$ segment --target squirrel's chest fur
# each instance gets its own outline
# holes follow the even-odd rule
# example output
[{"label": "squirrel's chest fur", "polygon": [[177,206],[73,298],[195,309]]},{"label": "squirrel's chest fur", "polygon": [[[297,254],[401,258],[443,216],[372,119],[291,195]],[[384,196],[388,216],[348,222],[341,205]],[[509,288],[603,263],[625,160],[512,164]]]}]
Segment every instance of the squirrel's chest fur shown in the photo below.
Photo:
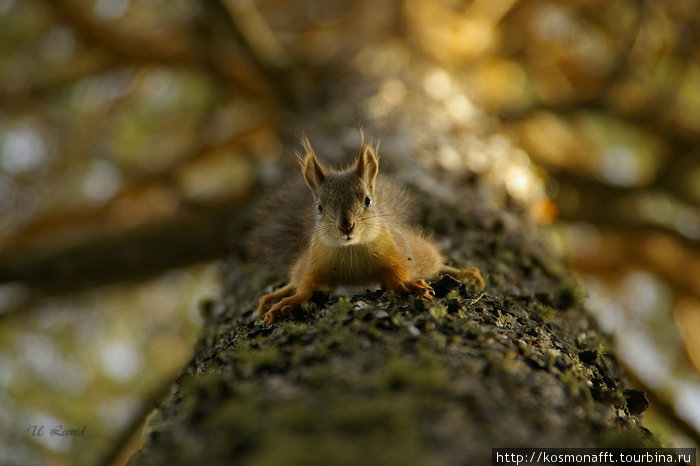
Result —
[{"label": "squirrel's chest fur", "polygon": [[384,270],[398,259],[396,249],[392,241],[381,239],[370,244],[358,244],[341,247],[320,246],[314,251],[320,253],[316,261],[319,274],[323,275],[329,286],[346,285],[372,285],[380,282],[382,270]]},{"label": "squirrel's chest fur", "polygon": [[310,248],[300,257],[292,271],[291,281],[298,285],[309,279],[320,288],[332,288],[343,285],[354,286],[368,286],[381,283],[387,273],[397,274],[406,278],[429,277],[436,273],[443,259],[436,248],[422,237],[395,225],[392,232],[387,228],[370,242],[347,246],[335,247],[327,245],[320,241],[312,240]]}]

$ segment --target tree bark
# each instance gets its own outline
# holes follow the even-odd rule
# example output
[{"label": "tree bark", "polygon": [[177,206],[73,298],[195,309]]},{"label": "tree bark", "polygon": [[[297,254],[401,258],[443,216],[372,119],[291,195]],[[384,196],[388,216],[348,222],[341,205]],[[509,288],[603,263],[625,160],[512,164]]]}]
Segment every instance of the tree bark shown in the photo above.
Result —
[{"label": "tree bark", "polygon": [[[562,261],[547,248],[546,232],[533,225],[521,207],[500,188],[467,168],[445,169],[434,157],[440,146],[462,147],[465,136],[486,142],[498,132],[497,121],[471,128],[440,120],[446,114],[444,103],[425,95],[422,79],[429,65],[413,64],[393,71],[407,87],[403,98],[384,116],[368,116],[358,110],[387,83],[387,76],[369,76],[350,69],[322,82],[297,82],[300,106],[280,118],[287,134],[306,131],[321,158],[339,160],[357,151],[359,121],[363,121],[365,133],[381,140],[381,173],[389,172],[412,191],[418,207],[418,223],[431,232],[452,266],[479,266],[488,284],[482,294],[446,275],[432,280],[437,299],[431,302],[378,289],[347,297],[317,296],[271,327],[262,324],[254,315],[257,299],[265,290],[284,282],[284,269],[270,275],[243,256],[231,260],[223,296],[203,306],[205,323],[193,358],[151,419],[144,447],[129,461],[131,465],[175,464],[298,465],[415,464],[489,464],[492,448],[511,446],[544,447],[640,446],[655,442],[636,417],[647,407],[643,393],[625,388],[622,371],[607,349],[607,341],[586,311],[582,296]],[[302,176],[283,168],[269,183],[270,187],[286,176]],[[484,142],[484,155],[496,161],[495,148]],[[280,163],[293,168],[294,160],[289,149]],[[286,137],[286,148],[294,148],[294,137]],[[493,170],[507,169],[494,163]]]}]

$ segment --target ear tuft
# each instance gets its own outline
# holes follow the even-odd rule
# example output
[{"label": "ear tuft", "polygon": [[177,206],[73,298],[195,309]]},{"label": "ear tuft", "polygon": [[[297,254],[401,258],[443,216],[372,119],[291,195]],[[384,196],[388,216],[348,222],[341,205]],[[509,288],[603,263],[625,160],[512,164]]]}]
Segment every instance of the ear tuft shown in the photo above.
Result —
[{"label": "ear tuft", "polygon": [[378,157],[375,149],[377,148],[363,142],[357,159],[355,165],[354,169],[357,176],[364,180],[372,191],[374,190],[375,181],[378,173]]},{"label": "ear tuft", "polygon": [[297,158],[301,167],[304,178],[315,197],[316,196],[318,188],[325,178],[325,174],[322,167],[317,158],[309,140],[304,134],[300,140],[304,153],[297,152]]}]

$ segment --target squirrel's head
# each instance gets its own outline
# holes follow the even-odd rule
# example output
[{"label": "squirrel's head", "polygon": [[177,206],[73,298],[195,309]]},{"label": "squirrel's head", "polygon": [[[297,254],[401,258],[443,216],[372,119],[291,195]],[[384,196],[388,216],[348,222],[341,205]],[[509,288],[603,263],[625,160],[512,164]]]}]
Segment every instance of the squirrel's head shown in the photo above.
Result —
[{"label": "squirrel's head", "polygon": [[375,147],[362,143],[360,151],[354,163],[342,171],[326,169],[320,164],[308,139],[304,137],[300,140],[305,153],[298,155],[304,178],[315,199],[316,221],[315,234],[327,245],[336,247],[364,243],[372,240],[379,234],[381,226],[381,217],[374,204],[375,182],[378,172],[378,158]]}]

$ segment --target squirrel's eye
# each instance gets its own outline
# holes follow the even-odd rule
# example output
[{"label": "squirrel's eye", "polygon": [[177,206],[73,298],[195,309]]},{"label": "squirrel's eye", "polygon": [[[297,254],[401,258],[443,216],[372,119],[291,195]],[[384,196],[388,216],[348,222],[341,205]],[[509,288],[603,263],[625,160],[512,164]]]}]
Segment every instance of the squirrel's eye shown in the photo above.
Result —
[{"label": "squirrel's eye", "polygon": [[319,215],[323,214],[323,206],[322,208],[321,204],[317,204],[317,211]]},{"label": "squirrel's eye", "polygon": [[364,203],[365,207],[370,207],[372,203],[372,201],[371,199],[368,195],[365,199]]}]

